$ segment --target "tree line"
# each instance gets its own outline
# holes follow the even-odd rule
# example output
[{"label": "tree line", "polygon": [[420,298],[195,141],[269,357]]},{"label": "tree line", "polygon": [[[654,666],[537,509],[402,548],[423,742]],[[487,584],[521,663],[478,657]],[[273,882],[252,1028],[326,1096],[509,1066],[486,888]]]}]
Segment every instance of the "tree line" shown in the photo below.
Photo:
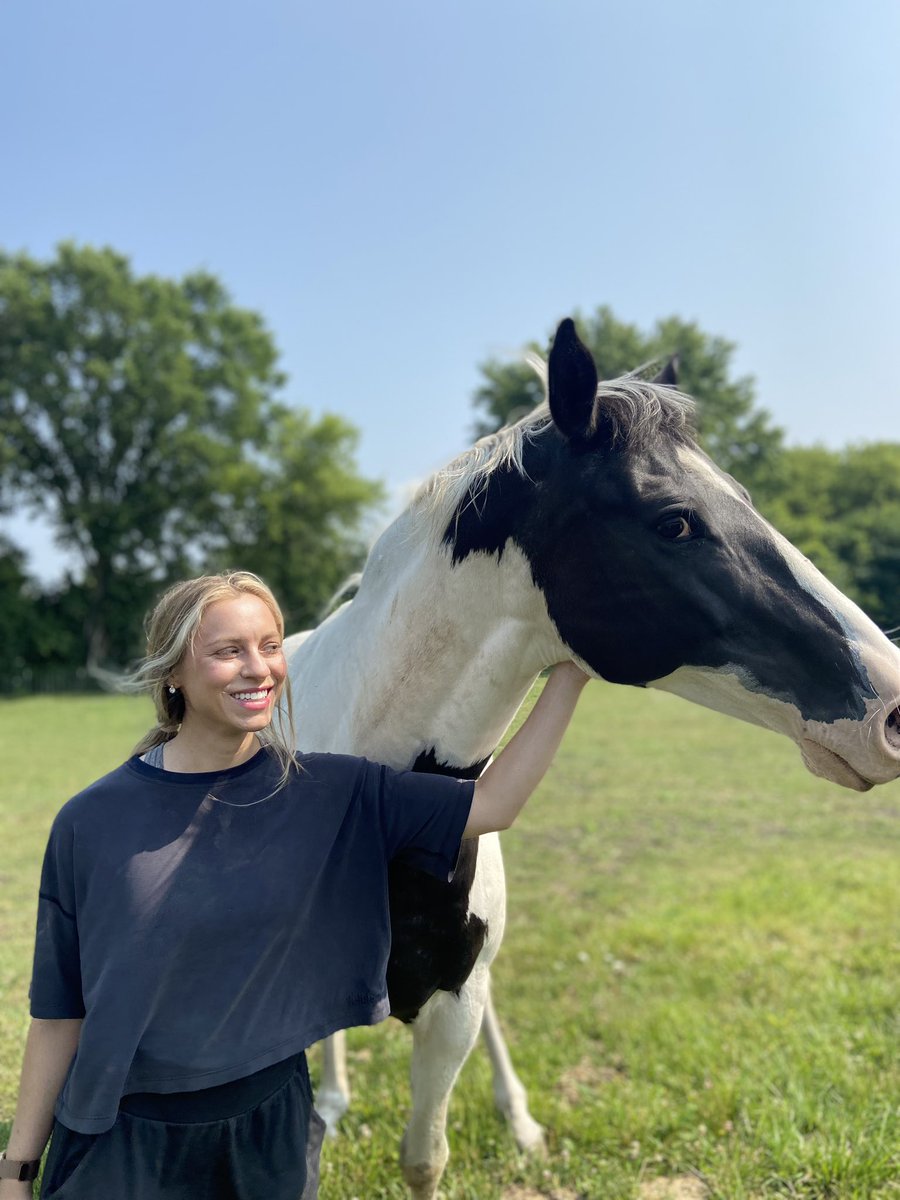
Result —
[{"label": "tree line", "polygon": [[[113,250],[62,244],[50,262],[0,251],[0,513],[22,508],[44,517],[76,566],[50,588],[29,575],[25,550],[0,537],[0,638],[7,651],[7,682],[26,669],[125,664],[141,652],[141,617],[165,584],[186,575],[232,567],[254,570],[267,580],[282,600],[289,629],[307,628],[343,579],[365,561],[364,524],[385,497],[381,482],[361,477],[354,460],[358,431],[337,415],[313,416],[285,399],[286,383],[272,336],[259,314],[238,307],[214,275],[196,271],[179,280],[136,274],[127,258]],[[752,489],[757,506],[880,624],[900,625],[900,444],[884,442],[840,450],[785,447],[783,433],[756,401],[753,379],[732,377],[733,345],[673,316],[646,333],[601,308],[578,323],[608,379],[677,352],[679,385],[697,399],[700,440],[719,463]],[[542,399],[539,381],[525,365],[488,361],[475,399],[478,435],[522,414]]]}]

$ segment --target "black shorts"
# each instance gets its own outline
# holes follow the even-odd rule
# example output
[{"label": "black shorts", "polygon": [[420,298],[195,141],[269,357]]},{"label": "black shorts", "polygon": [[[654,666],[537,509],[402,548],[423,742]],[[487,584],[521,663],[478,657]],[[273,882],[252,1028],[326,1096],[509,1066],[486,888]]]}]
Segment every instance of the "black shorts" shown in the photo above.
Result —
[{"label": "black shorts", "polygon": [[55,1122],[40,1191],[41,1200],[182,1200],[314,1200],[318,1193],[319,1156],[325,1124],[314,1110],[305,1054],[301,1054],[239,1081],[200,1091],[170,1095],[136,1094],[123,1098],[115,1124],[102,1134],[81,1134]]}]

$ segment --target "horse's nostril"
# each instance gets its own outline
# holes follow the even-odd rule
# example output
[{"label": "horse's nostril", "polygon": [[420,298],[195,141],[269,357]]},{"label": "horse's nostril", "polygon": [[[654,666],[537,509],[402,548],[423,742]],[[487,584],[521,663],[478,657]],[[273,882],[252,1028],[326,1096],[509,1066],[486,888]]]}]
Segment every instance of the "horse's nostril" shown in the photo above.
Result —
[{"label": "horse's nostril", "polygon": [[885,735],[889,746],[900,751],[900,707],[892,709],[885,721]]}]

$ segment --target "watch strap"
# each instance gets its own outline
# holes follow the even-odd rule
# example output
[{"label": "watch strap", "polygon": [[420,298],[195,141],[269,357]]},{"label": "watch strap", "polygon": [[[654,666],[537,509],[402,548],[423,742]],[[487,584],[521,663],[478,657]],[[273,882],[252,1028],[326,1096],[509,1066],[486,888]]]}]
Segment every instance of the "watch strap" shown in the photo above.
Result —
[{"label": "watch strap", "polygon": [[5,1150],[0,1155],[0,1179],[8,1179],[23,1182],[30,1182],[36,1180],[40,1167],[40,1158],[30,1161],[12,1160],[7,1158]]}]

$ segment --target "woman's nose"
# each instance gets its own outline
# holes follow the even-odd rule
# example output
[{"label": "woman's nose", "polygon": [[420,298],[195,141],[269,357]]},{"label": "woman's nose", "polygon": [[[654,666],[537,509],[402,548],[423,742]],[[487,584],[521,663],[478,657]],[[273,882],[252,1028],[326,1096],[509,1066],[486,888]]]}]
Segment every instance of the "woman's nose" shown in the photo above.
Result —
[{"label": "woman's nose", "polygon": [[268,664],[263,656],[258,652],[252,652],[245,658],[242,673],[253,678],[261,678],[267,676],[269,672]]}]

